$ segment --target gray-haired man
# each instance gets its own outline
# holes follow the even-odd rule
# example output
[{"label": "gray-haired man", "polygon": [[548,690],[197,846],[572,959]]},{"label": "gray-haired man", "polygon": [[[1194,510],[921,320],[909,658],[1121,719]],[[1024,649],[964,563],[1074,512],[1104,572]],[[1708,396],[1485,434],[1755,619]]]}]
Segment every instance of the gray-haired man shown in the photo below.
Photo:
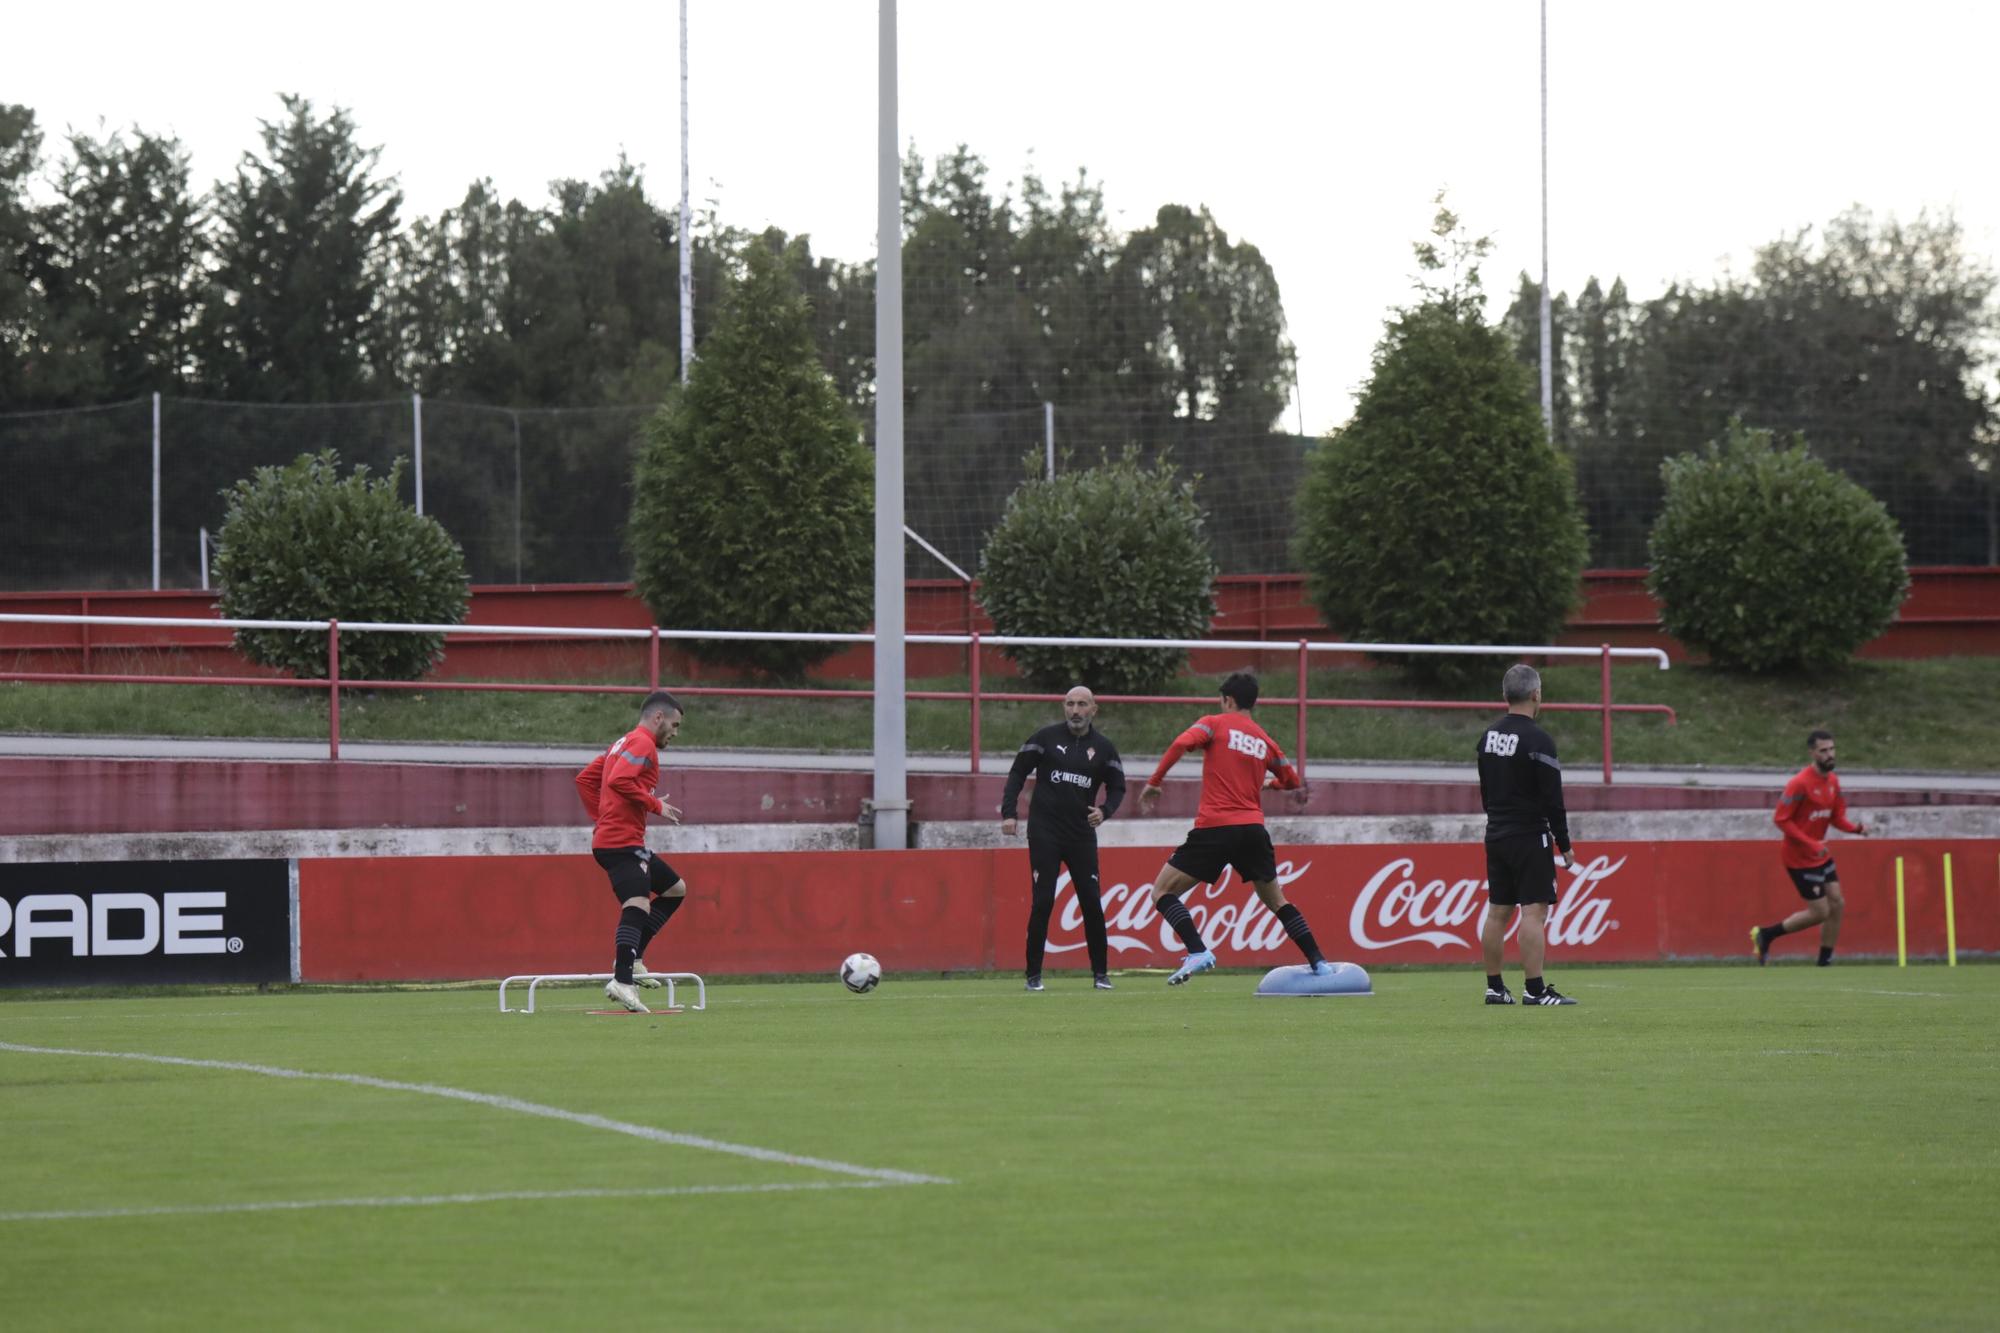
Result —
[{"label": "gray-haired man", "polygon": [[1562,796],[1561,771],[1554,741],[1536,722],[1542,701],[1541,680],[1536,669],[1520,663],[1507,670],[1501,686],[1509,710],[1483,732],[1476,753],[1482,800],[1488,819],[1485,837],[1489,903],[1481,934],[1487,978],[1486,1004],[1507,1006],[1516,1002],[1500,975],[1505,934],[1516,910],[1520,910],[1519,948],[1526,976],[1524,1002],[1535,1007],[1576,1003],[1546,984],[1543,975],[1547,913],[1556,899],[1555,866],[1575,863]]}]

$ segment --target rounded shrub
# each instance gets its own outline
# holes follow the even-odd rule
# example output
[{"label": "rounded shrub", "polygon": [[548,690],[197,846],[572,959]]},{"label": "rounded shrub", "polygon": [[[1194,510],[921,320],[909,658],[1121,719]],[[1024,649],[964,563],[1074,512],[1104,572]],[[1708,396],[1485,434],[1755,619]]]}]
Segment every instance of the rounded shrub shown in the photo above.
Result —
[{"label": "rounded shrub", "polygon": [[[1146,468],[1130,452],[1120,459],[1046,480],[1030,480],[1012,494],[981,555],[981,601],[1000,634],[1044,637],[1199,638],[1207,633],[1214,612],[1213,585],[1218,570],[1191,481],[1182,478],[1167,460]],[[1106,694],[1155,692],[1176,674],[1187,659],[1184,650],[1017,647],[1008,650],[1028,681],[1041,688],[1064,689],[1079,683]]]},{"label": "rounded shrub", "polygon": [[[418,514],[399,498],[404,462],[399,459],[386,477],[372,478],[364,465],[342,479],[334,450],[300,456],[286,467],[264,467],[226,492],[227,512],[218,535],[219,612],[224,618],[452,624],[463,622],[468,602],[468,582],[463,552],[434,518]],[[340,644],[342,678],[413,681],[424,676],[443,655],[443,634],[343,633]],[[326,632],[238,630],[235,644],[249,659],[306,678],[325,678],[327,666]]]},{"label": "rounded shrub", "polygon": [[1771,431],[1747,429],[1737,420],[1719,443],[1663,462],[1664,506],[1649,535],[1649,587],[1660,603],[1663,628],[1722,667],[1758,672],[1838,664],[1890,625],[1910,586],[1901,532],[1881,502],[1810,454],[1802,435],[1777,444]]},{"label": "rounded shrub", "polygon": [[[1440,301],[1405,310],[1388,328],[1349,425],[1313,446],[1298,500],[1296,556],[1312,600],[1336,634],[1355,641],[1455,644],[1553,642],[1574,603],[1587,553],[1587,535],[1568,460],[1550,445],[1527,375],[1500,332],[1487,326],[1467,303]],[[1383,655],[1425,678],[1471,669],[1471,659],[1416,655]]]},{"label": "rounded shrub", "polygon": [[[749,246],[744,269],[683,385],[645,425],[636,462],[628,536],[637,590],[662,626],[697,629],[832,633],[865,631],[873,611],[873,458],[813,347],[808,306],[778,257],[762,242]],[[687,648],[705,661],[791,677],[837,650],[837,644],[696,640]]]}]

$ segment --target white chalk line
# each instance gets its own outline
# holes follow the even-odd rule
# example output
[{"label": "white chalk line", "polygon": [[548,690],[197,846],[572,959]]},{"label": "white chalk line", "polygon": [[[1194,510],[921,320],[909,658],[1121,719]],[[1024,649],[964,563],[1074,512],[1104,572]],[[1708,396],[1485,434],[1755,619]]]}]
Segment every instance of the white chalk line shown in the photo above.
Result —
[{"label": "white chalk line", "polygon": [[268,1077],[342,1083],[388,1091],[407,1092],[450,1099],[619,1133],[657,1143],[694,1148],[757,1160],[900,1184],[953,1184],[946,1178],[884,1168],[874,1168],[681,1133],[499,1095],[429,1084],[397,1081],[356,1074],[316,1072],[247,1063],[146,1054],[43,1047],[0,1041],[0,1049],[18,1053],[135,1061],[175,1066],[257,1074]]},{"label": "white chalk line", "polygon": [[0,1223],[107,1219],[302,1211],[333,1208],[377,1208],[464,1205],[499,1202],[627,1199],[885,1188],[901,1183],[884,1180],[855,1180],[616,1189],[596,1188],[542,1191],[530,1190],[409,1196],[392,1196],[188,1205],[145,1206],[0,1213]]}]

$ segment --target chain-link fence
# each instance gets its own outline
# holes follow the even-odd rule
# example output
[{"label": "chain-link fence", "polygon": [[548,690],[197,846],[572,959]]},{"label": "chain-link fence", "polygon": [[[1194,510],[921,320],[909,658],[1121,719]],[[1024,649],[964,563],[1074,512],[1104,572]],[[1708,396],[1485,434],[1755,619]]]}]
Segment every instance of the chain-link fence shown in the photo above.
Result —
[{"label": "chain-link fence", "polygon": [[[201,534],[221,527],[228,488],[257,469],[326,448],[379,474],[405,458],[404,496],[415,501],[420,457],[423,506],[462,544],[474,583],[624,582],[632,575],[624,539],[635,440],[652,408],[514,409],[450,401],[404,399],[321,405],[247,404],[161,397],[75,410],[0,415],[0,589],[123,589],[153,586],[173,587],[201,587]],[[980,550],[1013,491],[1031,474],[1090,464],[1133,445],[1149,460],[1164,454],[1195,481],[1223,573],[1290,571],[1294,509],[1309,439],[1184,420],[1033,408],[932,418],[914,412],[906,423],[906,522],[955,567],[976,573]],[[1819,453],[1877,494],[1903,526],[1913,564],[1992,564],[2000,530],[2000,493],[1991,485],[1942,484],[1917,468],[1890,467],[1863,449],[1837,444]],[[1658,508],[1658,457],[1701,443],[1691,437],[1641,448],[1578,447],[1578,484],[1593,529],[1593,563],[1621,567],[1644,563],[1645,535]],[[912,575],[950,572],[913,546]]]}]

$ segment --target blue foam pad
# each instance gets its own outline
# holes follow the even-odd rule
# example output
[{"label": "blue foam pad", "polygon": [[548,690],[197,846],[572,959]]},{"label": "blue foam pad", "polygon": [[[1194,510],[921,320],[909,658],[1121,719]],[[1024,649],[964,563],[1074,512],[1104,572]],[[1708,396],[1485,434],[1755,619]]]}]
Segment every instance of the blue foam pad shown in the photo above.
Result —
[{"label": "blue foam pad", "polygon": [[1261,996],[1372,995],[1372,987],[1368,973],[1358,965],[1345,962],[1333,963],[1330,973],[1315,975],[1307,965],[1282,966],[1271,970],[1260,983],[1256,993]]}]

